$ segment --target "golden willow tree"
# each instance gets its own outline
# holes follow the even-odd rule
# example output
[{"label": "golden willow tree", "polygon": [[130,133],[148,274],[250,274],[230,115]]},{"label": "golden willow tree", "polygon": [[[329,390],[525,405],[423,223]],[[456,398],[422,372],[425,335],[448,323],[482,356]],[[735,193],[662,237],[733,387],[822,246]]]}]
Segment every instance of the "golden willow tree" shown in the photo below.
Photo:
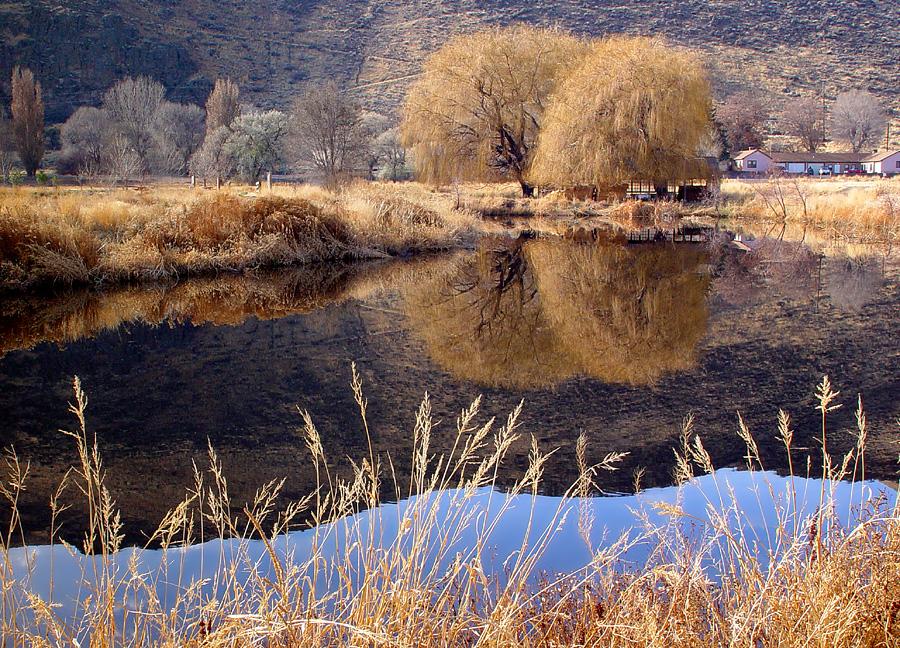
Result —
[{"label": "golden willow tree", "polygon": [[531,193],[527,178],[538,134],[542,126],[546,104],[559,79],[587,50],[586,44],[561,30],[520,26],[483,31],[453,38],[427,60],[422,75],[409,91],[404,108],[401,132],[403,145],[411,149],[420,179],[431,182],[511,179],[519,183],[525,195]]},{"label": "golden willow tree", "polygon": [[696,55],[667,45],[659,39],[643,37],[612,37],[598,42],[559,87],[546,111],[530,178],[533,182],[561,186],[585,186],[611,187],[638,180],[653,182],[662,188],[668,180],[690,179],[703,170],[696,158],[699,145],[710,127],[711,94],[704,68]]}]

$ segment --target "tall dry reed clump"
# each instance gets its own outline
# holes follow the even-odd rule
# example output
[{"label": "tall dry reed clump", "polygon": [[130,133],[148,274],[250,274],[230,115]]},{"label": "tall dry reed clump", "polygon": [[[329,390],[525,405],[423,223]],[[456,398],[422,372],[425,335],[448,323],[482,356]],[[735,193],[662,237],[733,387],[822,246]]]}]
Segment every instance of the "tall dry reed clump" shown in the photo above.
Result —
[{"label": "tall dry reed clump", "polygon": [[163,189],[144,192],[39,192],[24,190],[0,191],[0,289],[14,290],[49,284],[64,285],[149,280],[326,261],[384,257],[452,247],[471,231],[473,218],[438,201],[413,201],[386,188],[376,185],[353,187],[336,194],[322,190],[305,192],[310,196],[237,196],[224,191],[205,196],[187,191],[180,197]]},{"label": "tall dry reed clump", "polygon": [[[762,529],[744,524],[755,515],[768,490],[755,437],[739,419],[739,433],[747,447],[747,472],[760,478],[749,500],[740,499],[716,472],[690,417],[685,420],[676,452],[675,479],[690,488],[699,472],[708,473],[704,517],[689,516],[682,496],[660,500],[653,516],[637,514],[634,531],[596,546],[588,497],[598,471],[614,469],[623,455],[612,454],[589,466],[585,438],[576,444],[581,476],[551,512],[545,526],[537,526],[534,506],[547,456],[533,439],[529,465],[506,497],[483,489],[495,485],[497,470],[519,435],[520,405],[501,426],[477,423],[480,401],[462,411],[456,422],[457,442],[449,456],[435,457],[429,450],[434,428],[427,396],[416,416],[410,486],[396,497],[415,495],[404,507],[379,507],[383,480],[391,480],[395,459],[368,453],[347,482],[335,477],[309,413],[302,411],[303,432],[320,488],[276,517],[273,505],[283,482],[268,483],[240,513],[234,508],[217,456],[210,448],[208,473],[195,468],[195,482],[182,503],[166,516],[151,541],[162,548],[152,556],[122,551],[119,519],[113,495],[106,489],[100,451],[85,425],[86,399],[76,378],[73,411],[79,426],[70,434],[80,459],[59,489],[78,487],[89,507],[84,546],[95,555],[73,564],[76,549],[67,547],[41,554],[69,567],[47,580],[48,566],[12,547],[20,530],[16,501],[28,478],[28,466],[11,453],[1,491],[12,513],[0,568],[0,613],[3,635],[10,645],[175,646],[642,646],[892,647],[900,645],[900,510],[877,499],[866,500],[852,523],[837,507],[830,481],[795,483],[775,507],[773,524]],[[861,405],[857,411],[856,447],[837,461],[828,454],[828,413],[840,405],[827,377],[818,387],[823,478],[863,480],[868,427]],[[585,566],[569,573],[536,575],[536,566],[566,523],[575,524],[588,552]],[[492,532],[512,501],[526,502],[523,539],[492,574]],[[202,521],[215,527],[217,539],[202,548],[203,572],[191,575],[183,543],[204,537]],[[303,512],[317,525],[295,546],[278,536]],[[790,458],[797,455],[791,419],[780,411],[776,433]],[[354,368],[352,386],[367,435],[366,402]],[[490,516],[469,505],[486,494],[496,498]],[[806,511],[797,502],[811,483],[816,491]],[[76,599],[70,611],[62,601],[67,579]],[[43,594],[28,588],[41,572],[45,574]],[[634,564],[625,558],[639,546],[646,559]]]}]

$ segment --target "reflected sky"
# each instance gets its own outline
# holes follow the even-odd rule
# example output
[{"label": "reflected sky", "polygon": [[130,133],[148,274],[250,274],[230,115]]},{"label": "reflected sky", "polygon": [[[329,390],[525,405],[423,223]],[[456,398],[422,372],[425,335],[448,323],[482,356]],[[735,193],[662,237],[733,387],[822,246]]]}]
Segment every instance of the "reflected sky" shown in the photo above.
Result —
[{"label": "reflected sky", "polygon": [[[600,569],[642,570],[658,561],[671,565],[686,541],[695,549],[701,547],[706,577],[716,580],[722,572],[740,578],[741,565],[758,562],[760,570],[803,555],[812,518],[824,509],[830,522],[852,527],[864,514],[871,521],[890,514],[896,504],[897,490],[876,482],[849,483],[785,478],[772,473],[723,470],[694,479],[682,486],[647,490],[632,496],[573,499],[525,495],[510,496],[489,489],[437,491],[361,512],[330,524],[277,537],[269,545],[280,562],[299,568],[292,577],[315,582],[320,597],[335,590],[341,581],[334,565],[345,565],[343,572],[369,578],[359,552],[371,546],[374,557],[408,553],[412,545],[428,547],[419,566],[422,581],[433,582],[450,573],[452,565],[475,563],[482,569],[486,583],[501,582],[520,564],[531,564],[527,574],[534,578],[574,573],[589,566],[593,557],[627,539],[604,560]],[[236,564],[237,584],[277,578],[267,546],[260,540],[215,540],[189,547],[160,550],[127,549],[112,555],[106,571],[97,569],[98,558],[82,556],[58,545],[12,549],[6,554],[12,577],[6,601],[23,600],[27,592],[55,605],[54,613],[77,629],[80,601],[89,593],[100,573],[114,581],[128,581],[132,568],[155,586],[157,599],[170,607],[153,612],[171,612],[177,597],[195,583],[206,581],[199,591],[203,601],[228,599],[226,588],[235,586],[226,576]],[[114,612],[118,627],[128,627],[128,616],[148,612],[146,591],[122,586]],[[416,521],[429,518],[432,511],[441,522],[421,532]],[[723,531],[736,539],[743,552],[737,562]],[[861,509],[860,502],[877,502],[874,508]],[[395,561],[396,569],[403,569],[403,561]],[[309,563],[315,550],[320,559]],[[227,614],[219,602],[215,608]]]}]

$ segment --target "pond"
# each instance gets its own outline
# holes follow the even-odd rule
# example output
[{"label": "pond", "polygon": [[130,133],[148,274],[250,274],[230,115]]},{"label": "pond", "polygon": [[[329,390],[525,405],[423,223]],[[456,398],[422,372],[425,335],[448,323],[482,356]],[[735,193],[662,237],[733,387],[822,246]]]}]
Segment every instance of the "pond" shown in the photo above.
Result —
[{"label": "pond", "polygon": [[[614,451],[628,453],[615,471],[599,474],[596,485],[606,493],[632,492],[637,475],[643,487],[669,486],[682,422],[688,414],[717,467],[742,467],[746,448],[736,433],[739,412],[757,439],[764,469],[783,473],[789,463],[775,433],[779,406],[790,414],[796,431],[794,464],[805,469],[808,454],[815,475],[819,421],[813,394],[824,374],[841,391],[842,408],[834,412],[829,450],[836,456],[853,446],[854,409],[861,393],[869,421],[866,478],[896,480],[896,421],[900,415],[898,266],[878,255],[822,256],[801,243],[767,238],[736,242],[728,233],[710,232],[703,242],[627,242],[595,233],[573,239],[540,237],[484,240],[477,249],[409,260],[317,267],[105,290],[62,291],[31,297],[4,296],[0,310],[0,442],[31,462],[27,489],[20,504],[25,542],[39,544],[49,541],[51,496],[76,457],[72,442],[58,431],[77,424],[65,405],[72,399],[72,377],[78,375],[88,396],[87,427],[97,437],[110,489],[121,507],[126,543],[142,544],[193,481],[193,461],[202,466],[211,445],[222,462],[232,500],[239,508],[267,480],[286,477],[282,503],[306,496],[316,485],[297,408],[308,410],[321,435],[326,455],[337,473],[368,454],[368,442],[350,384],[352,361],[362,377],[374,454],[392,459],[400,492],[406,492],[416,410],[427,391],[436,422],[430,448],[437,454],[452,449],[458,413],[481,394],[480,423],[495,415],[501,421],[524,400],[519,439],[497,477],[500,488],[522,477],[533,435],[545,450],[560,448],[549,458],[540,493],[560,496],[576,477],[575,441],[583,431],[591,463]],[[81,539],[85,512],[70,488],[60,534],[72,542]],[[394,487],[385,482],[385,500],[397,499]]]}]

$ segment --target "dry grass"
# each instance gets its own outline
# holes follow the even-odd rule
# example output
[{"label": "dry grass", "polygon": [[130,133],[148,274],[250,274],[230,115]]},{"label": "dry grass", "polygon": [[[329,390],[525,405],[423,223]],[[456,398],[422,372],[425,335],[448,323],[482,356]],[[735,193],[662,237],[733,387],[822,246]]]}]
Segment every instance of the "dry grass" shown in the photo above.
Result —
[{"label": "dry grass", "polygon": [[470,243],[480,234],[497,234],[508,228],[525,228],[557,235],[598,228],[626,231],[649,226],[667,226],[688,216],[730,216],[738,227],[795,230],[797,239],[809,242],[879,245],[890,255],[900,233],[900,184],[895,180],[821,180],[783,178],[764,181],[725,181],[716,200],[698,207],[670,202],[646,203],[631,201],[609,204],[567,198],[563,192],[553,192],[536,199],[522,199],[515,184],[471,184],[434,189],[421,184],[357,183],[335,191],[313,186],[279,186],[259,194],[231,187],[218,192],[162,186],[139,190],[0,188],[0,289],[13,290],[49,284],[65,285],[147,280],[227,272],[321,261],[403,256],[417,251],[443,249]]},{"label": "dry grass", "polygon": [[[491,550],[490,529],[466,505],[481,487],[493,486],[497,468],[518,436],[520,407],[501,425],[477,423],[479,401],[462,412],[456,422],[457,442],[449,456],[433,457],[428,448],[434,429],[427,397],[416,416],[410,490],[395,496],[419,495],[406,509],[378,509],[381,482],[392,475],[390,459],[369,453],[347,482],[334,477],[311,417],[302,411],[303,434],[320,488],[284,513],[274,517],[273,502],[283,482],[270,483],[240,512],[232,506],[225,476],[212,448],[207,471],[195,470],[195,481],[182,503],[164,519],[151,541],[163,548],[159,562],[123,557],[115,499],[105,486],[101,454],[85,423],[86,400],[76,379],[72,410],[78,426],[69,434],[80,459],[59,489],[78,488],[89,507],[83,548],[96,556],[81,563],[86,572],[59,574],[57,588],[67,578],[81,584],[75,618],[63,617],[51,596],[26,595],[27,572],[5,552],[0,565],[0,614],[3,635],[10,645],[173,646],[524,646],[732,646],[892,648],[900,645],[900,511],[875,500],[865,503],[858,522],[845,525],[823,480],[815,514],[800,519],[794,493],[788,492],[767,537],[756,536],[739,522],[748,514],[724,485],[707,500],[708,520],[686,519],[679,499],[659,507],[662,523],[636,517],[634,533],[592,549],[592,559],[579,571],[536,578],[535,567],[562,523],[566,506],[589,494],[596,471],[613,469],[622,455],[610,454],[595,466],[587,466],[584,437],[576,453],[581,475],[560,503],[546,531],[539,530],[505,561],[505,573],[493,576],[482,569]],[[868,427],[860,405],[853,451],[839,459],[828,455],[828,413],[840,405],[827,377],[818,387],[822,478],[863,479]],[[677,449],[675,479],[682,482],[715,470],[689,417],[684,424]],[[19,532],[16,502],[28,479],[28,465],[10,453],[1,492],[12,514],[3,542],[11,548]],[[182,577],[179,545],[202,538],[201,518],[215,528],[218,541],[208,545],[204,581]],[[317,523],[307,557],[297,558],[278,537],[304,511]],[[547,456],[534,441],[530,463],[510,494],[536,495]],[[790,417],[780,411],[776,434],[789,456],[796,452]],[[738,431],[747,448],[747,471],[762,468],[754,436],[741,424]],[[650,546],[647,564],[627,564],[621,558],[636,542]],[[367,404],[356,371],[351,384],[364,422]],[[341,521],[365,509],[371,510],[374,527]],[[462,550],[454,542],[470,528],[480,529],[473,545]],[[578,532],[590,544],[591,516],[578,512]],[[248,542],[225,542],[225,538],[263,537],[256,554]],[[440,508],[436,493],[451,488],[450,505]]]},{"label": "dry grass", "polygon": [[831,242],[876,244],[892,248],[900,236],[900,180],[838,179],[825,180],[786,176],[759,181],[725,180],[720,195],[725,211],[737,221],[756,221],[788,226],[808,232],[811,237]]},{"label": "dry grass", "polygon": [[355,185],[335,193],[318,188],[284,188],[254,196],[229,189],[218,192],[161,187],[146,190],[20,189],[0,190],[0,289],[14,290],[49,284],[68,285],[161,279],[326,261],[375,258],[453,247],[470,237],[476,220],[467,211],[455,209],[448,199],[416,189],[398,190],[375,184]]}]

